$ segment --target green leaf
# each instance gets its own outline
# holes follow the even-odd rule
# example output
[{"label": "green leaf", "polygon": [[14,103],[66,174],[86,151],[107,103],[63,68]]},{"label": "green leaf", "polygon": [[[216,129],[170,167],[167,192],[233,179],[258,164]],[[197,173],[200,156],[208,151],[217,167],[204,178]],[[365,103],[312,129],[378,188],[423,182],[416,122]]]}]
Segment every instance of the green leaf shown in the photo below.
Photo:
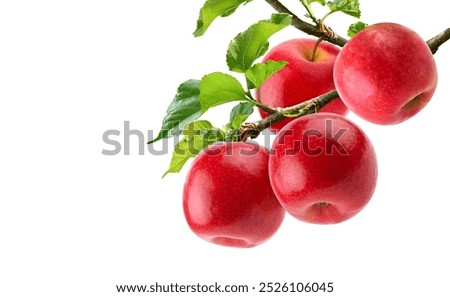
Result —
[{"label": "green leaf", "polygon": [[333,2],[329,1],[327,4],[331,11],[329,14],[335,12],[340,11],[347,14],[360,19],[361,13],[359,6],[359,1],[357,0],[334,0]]},{"label": "green leaf", "polygon": [[245,74],[248,82],[250,82],[249,87],[250,89],[255,88],[260,88],[263,83],[270,77],[277,72],[284,68],[288,63],[285,61],[278,61],[268,60],[267,62],[261,63],[256,64],[247,70]]},{"label": "green leaf", "polygon": [[368,24],[362,22],[358,22],[351,25],[350,26],[347,33],[349,37],[352,37],[368,26]]},{"label": "green leaf", "polygon": [[242,101],[246,100],[245,91],[240,83],[237,79],[232,76],[219,72],[214,72],[203,77],[200,83],[200,101],[201,109],[202,113],[206,112],[209,108],[222,104],[233,101]]},{"label": "green leaf", "polygon": [[199,86],[200,82],[199,80],[188,80],[180,85],[177,90],[175,97],[169,106],[166,112],[166,115],[163,120],[161,129],[157,137],[149,142],[149,144],[165,138],[181,134],[181,131],[186,124],[195,120],[201,116],[201,108],[199,96],[200,90]]},{"label": "green leaf", "polygon": [[223,141],[225,137],[225,133],[221,130],[212,126],[208,121],[196,121],[187,125],[185,131],[188,131],[187,135],[175,146],[172,156],[171,162],[168,169],[163,176],[164,177],[169,173],[179,173],[189,159],[194,157],[200,153],[204,149],[210,145],[218,141]]},{"label": "green leaf", "polygon": [[230,43],[228,48],[226,57],[228,66],[231,71],[239,72],[243,73],[251,67],[255,60],[263,55],[267,51],[269,46],[268,39],[274,34],[291,24],[292,16],[288,14],[273,14],[270,20],[262,20],[251,26],[245,31],[237,35]]},{"label": "green leaf", "polygon": [[238,129],[244,122],[253,112],[254,110],[254,104],[251,102],[242,102],[235,106],[232,110],[230,114],[230,122],[229,126],[233,129]]},{"label": "green leaf", "polygon": [[246,4],[253,0],[207,0],[204,4],[200,11],[195,32],[194,31],[194,36],[198,37],[203,35],[214,20],[219,16],[226,17],[230,15],[235,12],[238,7],[242,4]]},{"label": "green leaf", "polygon": [[184,129],[183,130],[183,135],[188,138],[190,139],[196,135],[199,135],[203,133],[201,132],[207,131],[213,128],[212,124],[209,121],[205,120],[197,120],[186,125]]}]

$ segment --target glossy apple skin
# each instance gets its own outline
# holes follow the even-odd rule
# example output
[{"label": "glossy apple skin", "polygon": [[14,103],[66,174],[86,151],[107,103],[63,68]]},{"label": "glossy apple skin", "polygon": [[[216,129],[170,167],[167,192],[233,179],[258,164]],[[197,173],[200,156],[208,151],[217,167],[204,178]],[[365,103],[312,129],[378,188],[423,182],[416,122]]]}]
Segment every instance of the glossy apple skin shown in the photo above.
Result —
[{"label": "glossy apple skin", "polygon": [[352,122],[340,115],[329,113],[318,113],[299,118],[285,126],[278,134],[273,143],[273,150],[269,162],[269,175],[273,189],[280,202],[289,214],[302,221],[311,223],[324,224],[339,223],[352,217],[362,210],[370,200],[374,192],[377,179],[377,161],[374,149],[370,141],[362,130]]},{"label": "glossy apple skin", "polygon": [[[256,99],[265,104],[271,107],[288,107],[308,100],[323,94],[335,88],[333,78],[333,68],[336,57],[341,49],[327,42],[321,42],[317,49],[314,61],[310,61],[316,41],[315,39],[292,39],[278,45],[273,48],[263,57],[262,62],[270,60],[278,61],[283,60],[288,62],[288,65],[265,81],[256,93]],[[340,99],[335,99],[320,111],[337,113],[343,115],[347,114],[348,110]],[[271,126],[272,130],[278,131],[285,125],[294,119],[285,119]],[[269,115],[260,109],[260,114],[264,118]]]},{"label": "glossy apple skin", "polygon": [[285,216],[285,211],[281,206],[271,188],[268,173],[268,166],[269,154],[266,149],[256,144],[236,142],[216,144],[211,146],[196,157],[189,172],[184,186],[183,203],[184,213],[188,224],[192,231],[200,237],[212,243],[226,246],[247,248],[261,244],[270,238],[278,230]]},{"label": "glossy apple skin", "polygon": [[382,125],[397,124],[410,118],[422,110],[430,100],[435,91],[437,83],[437,70],[433,56],[428,46],[420,36],[409,28],[393,23],[379,23],[366,28],[353,37],[342,49],[336,60],[334,71],[334,78],[337,90],[343,101],[352,112],[371,122]]}]

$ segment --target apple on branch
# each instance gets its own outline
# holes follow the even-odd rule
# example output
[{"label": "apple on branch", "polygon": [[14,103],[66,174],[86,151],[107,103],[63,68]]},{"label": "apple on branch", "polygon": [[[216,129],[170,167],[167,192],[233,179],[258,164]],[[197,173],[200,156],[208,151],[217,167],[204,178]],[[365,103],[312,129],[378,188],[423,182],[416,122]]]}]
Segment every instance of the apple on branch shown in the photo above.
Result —
[{"label": "apple on branch", "polygon": [[215,144],[201,152],[196,158],[189,172],[184,186],[183,205],[186,220],[192,231],[204,240],[221,245],[235,247],[252,247],[267,241],[279,228],[285,216],[285,211],[278,201],[271,187],[268,172],[269,153],[265,148],[254,143],[231,142]]},{"label": "apple on branch", "polygon": [[288,124],[277,134],[272,147],[273,151],[269,160],[269,174],[272,187],[278,199],[289,214],[302,221],[321,224],[339,223],[352,217],[362,210],[370,200],[375,190],[378,170],[375,151],[368,137],[358,126],[343,116],[330,113],[317,113],[298,118]]},{"label": "apple on branch", "polygon": [[412,117],[425,107],[434,94],[437,84],[437,68],[431,50],[425,41],[415,32],[405,26],[393,23],[379,23],[366,28],[354,36],[342,49],[336,60],[334,70],[334,81],[340,97],[350,110],[365,120],[378,124],[386,125],[400,123]]},{"label": "apple on branch", "polygon": [[[264,83],[257,91],[256,96],[257,100],[264,104],[273,108],[282,108],[295,105],[323,94],[331,90],[335,89],[333,78],[333,69],[336,57],[341,49],[325,41],[320,42],[316,48],[317,39],[293,39],[284,42],[271,49],[263,58],[263,62],[270,60],[289,62],[284,68],[267,79]],[[326,112],[331,112],[344,115],[349,111],[340,99],[336,99],[325,106],[321,111]],[[289,118],[273,124],[271,128],[278,131],[285,125],[294,119]],[[269,114],[260,109],[260,113],[263,118],[269,117]]]}]

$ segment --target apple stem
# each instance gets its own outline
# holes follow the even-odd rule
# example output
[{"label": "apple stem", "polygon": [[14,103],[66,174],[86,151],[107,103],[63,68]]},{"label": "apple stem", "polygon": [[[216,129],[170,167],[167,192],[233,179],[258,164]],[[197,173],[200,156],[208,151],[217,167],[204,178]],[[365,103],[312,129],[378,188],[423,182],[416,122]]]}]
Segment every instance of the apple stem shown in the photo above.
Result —
[{"label": "apple stem", "polygon": [[319,45],[324,38],[324,36],[320,36],[322,37],[319,37],[314,46],[311,58],[311,62],[314,62],[315,61],[315,57],[316,55],[317,49]]}]

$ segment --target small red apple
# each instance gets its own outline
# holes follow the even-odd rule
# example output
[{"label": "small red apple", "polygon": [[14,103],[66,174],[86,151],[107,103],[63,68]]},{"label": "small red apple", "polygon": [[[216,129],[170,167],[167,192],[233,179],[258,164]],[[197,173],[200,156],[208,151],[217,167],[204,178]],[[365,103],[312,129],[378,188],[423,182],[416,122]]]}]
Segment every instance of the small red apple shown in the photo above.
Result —
[{"label": "small red apple", "polygon": [[274,191],[280,202],[289,214],[302,221],[321,224],[339,223],[352,217],[362,210],[372,197],[375,189],[377,178],[377,162],[374,149],[370,141],[362,130],[354,123],[342,116],[330,113],[318,113],[298,118],[285,126],[278,134],[273,143],[273,150],[269,162],[269,176]]},{"label": "small red apple", "polygon": [[226,246],[239,247],[253,247],[266,241],[278,230],[284,218],[285,213],[272,190],[269,179],[268,170],[269,154],[265,148],[253,143],[232,142],[212,145],[196,157],[189,172],[184,186],[183,207],[187,222],[192,231],[200,237],[210,242]]},{"label": "small red apple", "polygon": [[341,98],[350,110],[364,119],[374,123],[384,125],[400,123],[417,114],[430,100],[436,88],[437,82],[437,74],[436,65],[431,52],[425,41],[416,33],[410,29],[396,23],[380,23],[368,27],[357,34],[344,46],[336,60],[334,71],[334,78],[337,90]]},{"label": "small red apple", "polygon": [[[257,90],[256,95],[257,100],[271,107],[287,107],[300,103],[318,96],[331,90],[335,89],[333,78],[333,68],[336,57],[341,49],[327,42],[323,41],[318,45],[314,58],[313,53],[317,40],[311,39],[293,39],[284,42],[271,49],[264,57],[262,61],[272,60],[277,61],[283,60],[288,62],[288,65],[265,81],[263,85]],[[324,107],[321,111],[328,112],[332,112],[344,115],[349,111],[340,99],[335,99]],[[285,125],[294,119],[285,119],[272,125],[272,129],[278,131]],[[264,118],[269,115],[260,109],[260,114]]]}]

